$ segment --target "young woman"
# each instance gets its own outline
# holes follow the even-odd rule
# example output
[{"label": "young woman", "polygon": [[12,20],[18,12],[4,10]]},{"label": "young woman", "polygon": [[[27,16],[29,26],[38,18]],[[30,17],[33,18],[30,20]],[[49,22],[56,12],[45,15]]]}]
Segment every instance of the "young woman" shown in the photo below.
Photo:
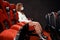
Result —
[{"label": "young woman", "polygon": [[31,21],[33,20],[28,20],[28,19],[22,11],[24,8],[22,3],[17,3],[16,8],[18,15],[19,19],[17,20],[20,22],[24,22],[29,23],[29,26],[34,26],[36,32],[40,37],[41,31],[42,33],[42,28],[40,24],[38,23],[40,22]]}]

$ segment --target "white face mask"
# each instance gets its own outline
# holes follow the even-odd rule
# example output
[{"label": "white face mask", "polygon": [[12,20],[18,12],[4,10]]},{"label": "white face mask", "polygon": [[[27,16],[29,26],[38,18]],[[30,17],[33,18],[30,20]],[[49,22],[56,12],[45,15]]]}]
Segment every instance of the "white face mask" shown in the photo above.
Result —
[{"label": "white face mask", "polygon": [[21,7],[21,10],[24,10],[24,7]]}]

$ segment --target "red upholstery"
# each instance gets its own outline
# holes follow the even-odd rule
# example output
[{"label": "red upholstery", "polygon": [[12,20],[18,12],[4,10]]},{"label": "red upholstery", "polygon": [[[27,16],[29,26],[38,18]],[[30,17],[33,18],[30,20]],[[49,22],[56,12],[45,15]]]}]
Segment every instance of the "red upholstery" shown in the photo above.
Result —
[{"label": "red upholstery", "polygon": [[4,1],[3,2],[3,6],[6,7],[10,6],[9,3],[10,2]]},{"label": "red upholstery", "polygon": [[6,11],[6,7],[10,7],[9,3],[7,1],[3,1],[3,5],[2,3],[4,13],[8,19],[8,16]]},{"label": "red upholstery", "polygon": [[1,32],[6,29],[6,28],[2,21],[4,20],[2,19],[6,17],[1,13],[3,13],[1,9],[0,10],[0,32]]},{"label": "red upholstery", "polygon": [[[14,14],[12,10],[10,10],[10,19],[13,23],[14,20],[14,24],[18,23],[18,19],[15,15],[14,17]],[[17,13],[16,15],[18,15]]]},{"label": "red upholstery", "polygon": [[9,12],[14,16],[10,16],[14,18],[11,20],[14,20],[17,24],[18,22],[18,13],[14,12],[14,9],[16,12],[16,8],[15,4],[11,4],[10,7],[10,9],[13,11]]},{"label": "red upholstery", "polygon": [[3,30],[6,29],[4,23],[3,22],[5,18],[4,14],[3,16],[3,12],[0,8],[0,22],[2,26]]},{"label": "red upholstery", "polygon": [[8,17],[9,16],[6,10],[7,7],[11,7],[10,6],[9,2],[5,1],[3,1],[3,5],[2,3],[4,9],[3,9],[5,13],[6,16]]},{"label": "red upholstery", "polygon": [[[6,10],[6,7],[9,7],[9,9],[8,12],[6,11],[6,15],[8,15],[8,17],[10,20],[12,24],[15,24],[15,22],[14,22],[15,19],[14,19],[14,13],[12,12],[12,10],[11,10],[11,5],[6,1],[3,2],[3,5]],[[9,13],[8,13],[9,12]]]},{"label": "red upholstery", "polygon": [[15,8],[14,4],[11,4],[10,7],[10,12],[11,16],[10,14],[11,20],[14,20],[14,16],[13,9],[15,9]]},{"label": "red upholstery", "polygon": [[[16,11],[16,20],[18,20],[19,19],[18,14]],[[18,22],[17,21],[17,23],[18,23]]]},{"label": "red upholstery", "polygon": [[12,29],[10,29],[3,31],[0,35],[0,40],[14,40],[15,36],[16,38],[17,31]]},{"label": "red upholstery", "polygon": [[2,0],[0,0],[0,4],[2,4]]},{"label": "red upholstery", "polygon": [[[8,6],[10,10],[10,4],[6,1],[3,1],[3,5],[6,10],[6,6],[7,8]],[[11,10],[9,11],[10,13],[11,14],[7,16],[11,16],[10,17],[11,20],[13,18],[11,18],[13,15],[11,13],[13,12]],[[5,13],[7,14],[7,12]]]},{"label": "red upholstery", "polygon": [[22,26],[17,25],[13,25],[13,27],[12,25],[10,29],[14,29],[15,30],[20,31],[21,28],[22,30]]},{"label": "red upholstery", "polygon": [[11,25],[11,29],[14,29],[18,31],[23,28],[23,26],[27,23],[21,22],[16,24],[12,26]]},{"label": "red upholstery", "polygon": [[43,33],[46,37],[47,35],[47,40],[52,40],[49,33],[45,31],[43,31]]},{"label": "red upholstery", "polygon": [[6,7],[10,7],[9,2],[5,1],[3,1],[2,8],[3,6],[3,11],[6,13],[4,13],[7,17]]},{"label": "red upholstery", "polygon": [[14,17],[12,10],[10,10],[10,19],[11,21],[15,18]]},{"label": "red upholstery", "polygon": [[10,8],[11,10],[16,9],[16,8],[15,4],[10,4]]},{"label": "red upholstery", "polygon": [[7,1],[3,1],[2,7],[3,9],[4,14],[3,12],[4,16],[5,14],[6,19],[8,22],[9,26],[12,26],[12,24],[8,17],[6,10],[6,7],[10,5],[9,4]]},{"label": "red upholstery", "polygon": [[22,22],[20,23],[18,23],[12,26],[11,25],[11,29],[13,29],[19,31],[21,30],[19,29],[22,29],[25,24]]},{"label": "red upholstery", "polygon": [[5,30],[6,28],[5,22],[6,23],[8,23],[6,24],[10,26],[9,27],[13,24],[10,24],[10,22],[7,17],[2,13],[4,13],[1,9],[2,12],[0,14],[0,22],[4,28]]}]

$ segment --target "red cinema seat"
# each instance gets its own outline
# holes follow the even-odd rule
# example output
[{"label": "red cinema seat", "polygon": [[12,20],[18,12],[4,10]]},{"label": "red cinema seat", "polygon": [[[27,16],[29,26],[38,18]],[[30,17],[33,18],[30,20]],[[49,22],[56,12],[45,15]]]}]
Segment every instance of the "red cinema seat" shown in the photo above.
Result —
[{"label": "red cinema seat", "polygon": [[[4,13],[1,9],[2,12],[0,14],[0,23],[3,25],[1,26],[5,28],[3,29],[9,28],[11,26],[10,22],[3,13]],[[10,25],[9,26],[9,24],[10,24]]]},{"label": "red cinema seat", "polygon": [[[16,23],[16,20],[17,18],[16,18],[16,12],[15,12],[16,10],[15,10],[15,5],[13,6],[13,4],[11,5],[7,1],[3,1],[3,5],[6,11],[6,13],[8,15],[8,17],[12,24],[15,24]],[[12,7],[11,7],[12,6]],[[15,14],[15,15],[14,15]]]},{"label": "red cinema seat", "polygon": [[7,1],[3,1],[3,8],[5,9],[3,9],[5,13],[4,13],[10,20],[10,12],[9,14],[10,10],[10,7],[9,9],[10,5]]},{"label": "red cinema seat", "polygon": [[[12,29],[7,29],[9,30],[4,30],[0,35],[0,40],[16,40],[18,38],[19,40],[20,36],[22,36],[26,33],[24,31],[22,35],[22,32],[23,30],[19,32],[19,31]],[[26,31],[25,27],[29,25],[25,25],[24,28]],[[21,35],[20,34],[21,32]]]},{"label": "red cinema seat", "polygon": [[[16,23],[18,22],[18,13],[16,12],[16,8],[15,4],[11,4],[10,7],[11,10],[10,13],[13,21]],[[13,15],[13,16],[12,17],[12,15]]]},{"label": "red cinema seat", "polygon": [[9,30],[4,30],[0,35],[0,40],[14,40],[17,34],[17,31],[12,29],[7,29]]},{"label": "red cinema seat", "polygon": [[10,29],[13,29],[19,31],[22,29],[22,26],[18,25],[13,25],[13,27],[12,25]]},{"label": "red cinema seat", "polygon": [[22,29],[25,24],[22,22],[20,23],[18,23],[14,25],[12,25],[10,29],[13,29],[19,31]]},{"label": "red cinema seat", "polygon": [[9,10],[10,5],[9,2],[5,1],[3,1],[3,5],[5,10],[8,12]]},{"label": "red cinema seat", "polygon": [[[6,19],[8,22],[9,27],[12,26],[11,20],[9,18],[8,14],[11,15],[8,13],[6,12],[10,10],[8,10],[9,8],[9,3],[7,1],[3,1],[2,8],[4,13],[3,14],[5,15]],[[6,9],[7,9],[7,10],[6,11]]]},{"label": "red cinema seat", "polygon": [[10,12],[10,19],[13,23],[14,19],[13,21],[14,18],[14,16],[11,9]]},{"label": "red cinema seat", "polygon": [[2,21],[3,21],[4,15],[2,14],[3,12],[1,8],[0,11],[0,32],[1,32],[6,29],[5,26]]}]

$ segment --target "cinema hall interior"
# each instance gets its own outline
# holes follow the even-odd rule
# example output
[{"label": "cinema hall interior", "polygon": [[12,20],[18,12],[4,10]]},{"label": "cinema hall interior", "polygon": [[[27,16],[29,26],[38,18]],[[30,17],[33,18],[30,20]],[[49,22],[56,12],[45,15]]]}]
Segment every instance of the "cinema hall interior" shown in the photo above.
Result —
[{"label": "cinema hall interior", "polygon": [[60,40],[60,0],[0,0],[0,40]]}]

